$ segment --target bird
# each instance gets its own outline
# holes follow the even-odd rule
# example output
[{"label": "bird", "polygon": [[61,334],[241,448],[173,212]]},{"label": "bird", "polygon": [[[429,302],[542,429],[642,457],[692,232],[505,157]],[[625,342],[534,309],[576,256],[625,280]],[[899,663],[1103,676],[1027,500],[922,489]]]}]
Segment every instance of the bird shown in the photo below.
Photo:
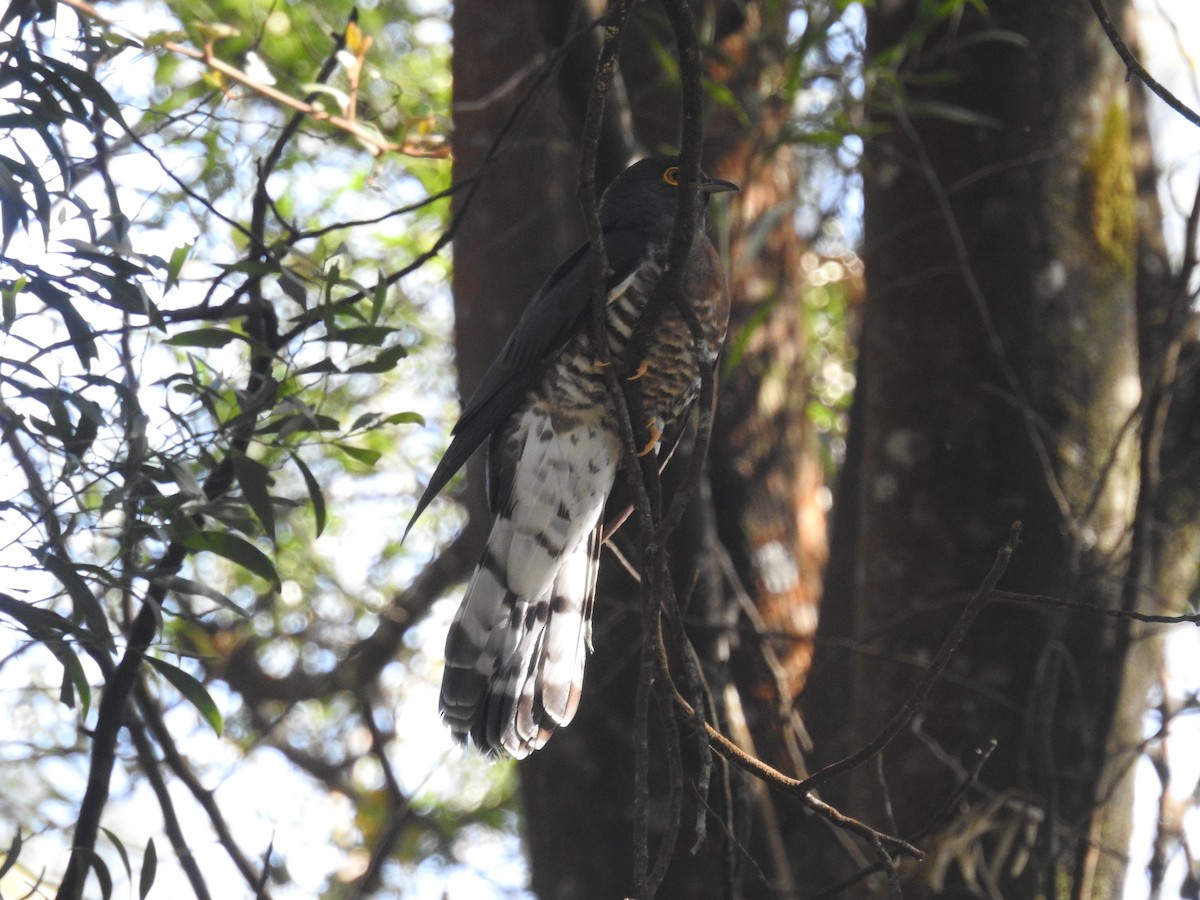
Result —
[{"label": "bird", "polygon": [[640,455],[664,450],[663,433],[680,426],[699,393],[702,367],[714,364],[728,324],[729,298],[719,254],[703,229],[709,196],[739,189],[731,182],[699,174],[700,216],[679,281],[679,298],[693,310],[703,332],[703,358],[698,358],[693,334],[674,303],[666,303],[651,316],[631,341],[664,268],[681,184],[679,158],[654,155],[634,163],[615,178],[603,194],[598,209],[607,257],[605,325],[609,352],[607,362],[593,344],[592,271],[589,244],[581,245],[549,275],[527,306],[516,327],[461,412],[450,442],[418,503],[408,527],[482,444],[487,443],[488,500],[493,519],[490,534],[447,635],[439,711],[455,738],[493,756],[526,757],[572,720],[581,698],[585,661],[592,648],[591,622],[605,522],[603,514],[623,460],[621,429],[604,370],[629,348],[645,352],[623,375],[637,391],[635,407],[645,414]]}]

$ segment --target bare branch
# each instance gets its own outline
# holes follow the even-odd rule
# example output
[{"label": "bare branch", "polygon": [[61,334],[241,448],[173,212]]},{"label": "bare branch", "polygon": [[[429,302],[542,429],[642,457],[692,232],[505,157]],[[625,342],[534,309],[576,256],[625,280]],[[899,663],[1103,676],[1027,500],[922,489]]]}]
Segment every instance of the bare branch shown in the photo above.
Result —
[{"label": "bare branch", "polygon": [[249,887],[254,888],[259,884],[261,873],[236,843],[229,826],[212,792],[205,787],[179,751],[162,717],[161,711],[144,684],[140,683],[134,696],[142,722],[158,744],[163,754],[163,761],[173,774],[188,790],[207,816],[220,843]]},{"label": "bare branch", "polygon": [[204,878],[185,836],[151,742],[148,737],[144,725],[139,721],[133,720],[128,723],[129,730],[138,754],[139,764],[148,781],[157,800],[164,820],[164,827],[181,866],[198,900],[211,900]]},{"label": "bare branch", "polygon": [[1071,600],[1049,596],[993,590],[990,594],[995,600],[1058,607],[1119,620],[1130,620],[1150,624],[1162,624],[1167,625],[1188,624],[1200,626],[1200,614],[1161,615],[1141,613],[1131,609],[1120,609],[1100,607],[1088,602]]},{"label": "bare branch", "polygon": [[1092,9],[1114,48],[1126,65],[1129,76],[1135,77],[1146,85],[1150,90],[1187,120],[1200,127],[1200,115],[1181,101],[1149,74],[1123,40],[1116,26],[1108,12],[1102,0],[1089,0]]},{"label": "bare branch", "polygon": [[907,724],[921,707],[933,686],[946,668],[974,619],[991,597],[996,585],[1006,570],[1012,555],[1020,542],[1021,525],[1018,521],[1012,525],[1008,539],[998,552],[992,567],[985,577],[980,587],[959,616],[952,629],[943,642],[920,683],[903,707],[898,711],[875,739],[853,754],[827,766],[800,782],[799,790],[812,790],[837,775],[856,767],[885,748]]},{"label": "bare branch", "polygon": [[403,792],[387,754],[387,747],[390,736],[381,729],[375,720],[371,692],[364,687],[357,695],[361,718],[367,727],[372,740],[370,752],[379,764],[389,798],[387,819],[370,850],[370,862],[350,896],[350,900],[360,900],[369,896],[378,889],[383,866],[394,854],[403,829],[408,820],[410,808],[409,798]]}]

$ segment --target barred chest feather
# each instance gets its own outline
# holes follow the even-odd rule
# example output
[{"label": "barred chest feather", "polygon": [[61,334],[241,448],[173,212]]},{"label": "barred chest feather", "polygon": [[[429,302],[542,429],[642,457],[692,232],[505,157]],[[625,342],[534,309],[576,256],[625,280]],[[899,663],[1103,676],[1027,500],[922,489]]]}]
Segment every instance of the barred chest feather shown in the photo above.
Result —
[{"label": "barred chest feather", "polygon": [[[720,272],[715,250],[707,240],[698,240],[688,270],[691,276],[682,287],[682,295],[688,298],[704,333],[707,358],[698,361],[692,333],[674,304],[668,303],[658,313],[650,335],[638,333],[636,338],[644,348],[642,374],[633,379],[638,390],[644,415],[662,427],[673,422],[686,411],[699,393],[701,365],[711,365],[724,339],[730,303],[722,281],[718,298],[696,291],[694,284],[713,284],[713,271]],[[603,369],[595,352],[589,329],[585,329],[571,341],[511,421],[500,445],[524,443],[517,434],[525,417],[521,413],[534,412],[547,418],[555,432],[566,433],[586,423],[616,433],[614,414]],[[610,360],[619,362],[662,274],[665,250],[659,250],[610,292],[607,321]]]}]

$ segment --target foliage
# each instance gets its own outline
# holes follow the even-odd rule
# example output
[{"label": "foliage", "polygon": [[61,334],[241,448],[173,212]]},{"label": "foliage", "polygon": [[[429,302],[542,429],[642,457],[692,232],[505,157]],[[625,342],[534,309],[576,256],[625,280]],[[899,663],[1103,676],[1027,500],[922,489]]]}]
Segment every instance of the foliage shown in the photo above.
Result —
[{"label": "foliage", "polygon": [[[408,358],[443,341],[448,319],[441,301],[449,188],[444,138],[448,91],[444,22],[413,8],[353,11],[350,3],[293,6],[181,3],[110,22],[61,10],[36,22],[37,6],[11,18],[0,51],[6,89],[0,113],[9,136],[0,146],[0,226],[3,230],[0,410],[7,497],[0,510],[8,578],[0,598],[6,685],[25,685],[22,740],[4,745],[15,780],[3,793],[4,819],[18,825],[4,863],[4,885],[65,882],[68,896],[87,871],[106,897],[117,871],[146,891],[165,873],[145,828],[96,831],[105,798],[83,785],[104,776],[104,742],[121,757],[113,784],[123,802],[138,794],[120,771],[140,766],[158,802],[177,855],[193,840],[175,818],[197,823],[197,812],[177,811],[165,780],[185,785],[246,884],[257,890],[266,839],[243,851],[208,790],[214,771],[194,770],[175,742],[200,722],[250,756],[272,746],[326,787],[356,799],[357,816],[327,823],[351,861],[363,846],[402,861],[455,856],[454,832],[464,819],[492,823],[512,789],[484,790],[468,809],[443,808],[437,789],[409,802],[390,770],[391,739],[376,729],[405,687],[390,673],[360,685],[334,684],[333,667],[393,620],[385,585],[406,579],[396,525],[362,529],[329,495],[359,495],[358,513],[400,519],[379,497],[413,482],[430,449],[418,445],[398,458],[394,446],[427,418],[438,423],[448,382],[443,368]],[[102,698],[119,694],[123,671],[130,671],[127,739]],[[428,664],[399,631],[392,636],[400,666]],[[356,876],[309,872],[309,887]],[[275,855],[268,873],[286,881],[285,856]],[[216,876],[183,866],[194,885]],[[58,852],[75,840],[72,865]]]},{"label": "foliage", "polygon": [[[0,606],[8,655],[0,666],[6,685],[24,686],[23,744],[8,743],[4,819],[19,824],[3,866],[22,889],[84,874],[107,895],[121,874],[141,892],[190,882],[258,889],[262,879],[335,893],[346,880],[369,893],[408,873],[475,864],[479,845],[514,847],[513,771],[468,757],[446,771],[417,724],[395,728],[399,708],[435,708],[420,686],[430,667],[420,615],[461,573],[448,563],[415,605],[389,587],[412,579],[412,555],[429,551],[429,534],[400,551],[401,497],[411,494],[434,448],[412,425],[444,425],[449,318],[444,296],[450,195],[445,153],[449,95],[445,9],[420,3],[356,8],[349,2],[285,5],[177,0],[165,6],[121,4],[113,21],[60,10],[37,21],[35,4],[9,22],[0,53],[8,88],[0,114],[11,138],[0,145],[2,343],[0,389],[5,475],[14,486],[0,512],[9,578]],[[852,130],[855,75],[836,71],[859,52],[841,22],[844,4],[816,6],[798,31],[787,94],[798,113],[783,136],[819,168]],[[274,753],[313,784],[286,805],[319,808],[330,853],[317,872],[259,802],[250,817],[270,828],[239,827],[235,793],[241,772],[270,772]],[[832,372],[845,349],[846,293],[834,283],[811,315],[813,369]],[[814,398],[817,422],[836,441],[847,396],[844,381]],[[105,773],[95,748],[107,744],[117,753],[112,804],[85,790],[86,776]],[[804,227],[830,236],[840,191],[814,197]],[[222,846],[180,876],[174,859],[207,832]],[[170,855],[156,829],[121,821],[157,802]],[[116,694],[129,671],[126,732],[101,698]],[[729,90],[710,80],[709,103],[738,111]],[[444,539],[454,522],[435,507],[429,531]],[[827,72],[806,85],[800,64]],[[823,249],[842,256],[847,246],[834,236]],[[168,791],[172,781],[192,794],[185,803]],[[65,847],[80,845],[69,867]]]}]

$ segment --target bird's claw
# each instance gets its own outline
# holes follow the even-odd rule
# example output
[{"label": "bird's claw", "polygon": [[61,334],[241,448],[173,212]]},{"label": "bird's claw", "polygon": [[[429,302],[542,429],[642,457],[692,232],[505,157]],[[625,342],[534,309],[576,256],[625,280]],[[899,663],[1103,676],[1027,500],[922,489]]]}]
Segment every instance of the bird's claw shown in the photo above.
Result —
[{"label": "bird's claw", "polygon": [[662,436],[661,432],[657,424],[656,420],[652,419],[645,424],[649,434],[649,439],[643,448],[635,454],[639,458],[645,457],[654,450]]},{"label": "bird's claw", "polygon": [[649,363],[647,360],[643,360],[636,371],[626,379],[629,381],[636,381],[645,375],[649,367]]},{"label": "bird's claw", "polygon": [[611,361],[598,358],[593,359],[593,365],[598,368],[605,368],[611,365]]}]

